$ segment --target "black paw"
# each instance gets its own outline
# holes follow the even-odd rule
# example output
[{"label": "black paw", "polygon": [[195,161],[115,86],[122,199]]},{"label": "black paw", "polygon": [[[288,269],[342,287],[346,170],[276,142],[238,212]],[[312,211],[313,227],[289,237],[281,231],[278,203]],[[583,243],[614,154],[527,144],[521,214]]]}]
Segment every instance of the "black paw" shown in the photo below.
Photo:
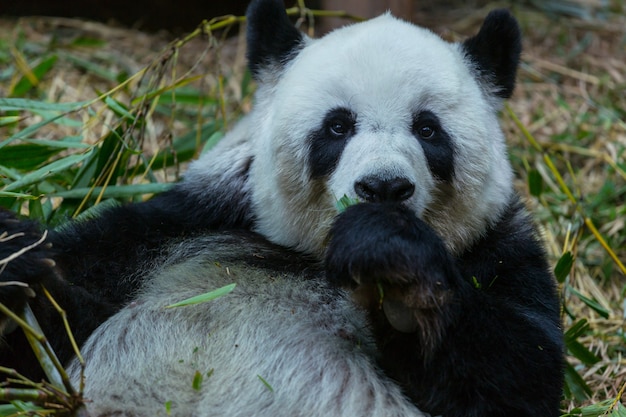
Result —
[{"label": "black paw", "polygon": [[391,325],[398,330],[405,332],[421,331],[434,336],[444,324],[447,312],[459,279],[454,261],[440,237],[425,223],[414,215],[410,210],[399,204],[362,203],[350,207],[336,219],[331,232],[331,239],[327,250],[326,267],[328,277],[339,285],[355,289],[358,301],[371,308],[373,302],[377,302]]},{"label": "black paw", "polygon": [[[37,223],[30,221],[20,221],[10,212],[0,208],[0,302],[14,312],[19,312],[24,306],[28,299],[35,296],[35,289],[39,283],[43,282],[53,274],[54,263],[49,245],[45,240],[45,232],[41,231]],[[4,316],[0,313],[0,335],[5,329],[6,321]]]}]

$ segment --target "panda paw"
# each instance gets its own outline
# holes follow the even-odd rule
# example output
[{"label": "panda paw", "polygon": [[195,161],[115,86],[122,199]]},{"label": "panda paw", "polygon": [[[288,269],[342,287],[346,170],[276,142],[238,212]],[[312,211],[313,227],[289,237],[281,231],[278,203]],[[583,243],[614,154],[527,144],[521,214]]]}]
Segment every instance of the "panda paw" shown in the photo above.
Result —
[{"label": "panda paw", "polygon": [[410,333],[418,331],[432,336],[438,334],[446,323],[447,313],[451,310],[452,300],[459,278],[454,261],[441,238],[425,223],[414,215],[409,209],[399,204],[379,203],[362,203],[350,207],[336,219],[332,229],[326,259],[327,277],[338,284],[355,290],[357,301],[370,308],[375,304],[380,308],[391,326],[400,331]]},{"label": "panda paw", "polygon": [[[45,233],[42,233],[37,223],[30,221],[19,221],[12,212],[0,209],[0,302],[14,312],[18,312],[22,309],[29,299],[35,296],[34,285],[44,281],[53,274],[55,264],[51,257],[52,253],[50,246],[45,240]],[[0,335],[5,328],[6,318],[0,313]]]}]

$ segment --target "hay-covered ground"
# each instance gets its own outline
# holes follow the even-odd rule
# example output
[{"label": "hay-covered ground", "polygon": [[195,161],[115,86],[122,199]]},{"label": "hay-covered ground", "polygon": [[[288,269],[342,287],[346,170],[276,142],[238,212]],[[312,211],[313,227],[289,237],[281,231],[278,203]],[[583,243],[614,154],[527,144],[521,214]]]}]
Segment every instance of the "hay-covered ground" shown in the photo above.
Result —
[{"label": "hay-covered ground", "polygon": [[[151,34],[99,24],[59,18],[31,18],[18,20],[0,19],[0,205],[55,224],[68,215],[78,215],[94,204],[112,198],[136,200],[163,189],[162,183],[174,181],[184,168],[184,163],[215,142],[249,107],[254,86],[244,72],[244,45],[236,24],[225,41],[217,29],[238,19],[215,22],[187,38],[172,43],[167,34]],[[530,4],[493,3],[451,8],[417,9],[416,20],[453,40],[473,34],[489,8],[511,6],[525,33],[523,61],[516,94],[502,113],[518,184],[542,229],[561,287],[569,364],[563,406],[564,414],[594,416],[604,415],[625,416],[626,410],[618,401],[626,386],[626,336],[625,332],[626,250],[626,6],[622,0],[602,5],[583,0],[575,2],[535,2],[542,10]]]}]

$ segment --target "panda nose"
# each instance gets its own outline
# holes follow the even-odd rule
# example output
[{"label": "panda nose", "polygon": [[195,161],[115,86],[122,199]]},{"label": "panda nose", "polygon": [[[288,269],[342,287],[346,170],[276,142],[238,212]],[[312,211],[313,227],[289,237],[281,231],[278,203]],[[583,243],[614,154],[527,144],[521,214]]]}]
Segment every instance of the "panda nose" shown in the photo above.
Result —
[{"label": "panda nose", "polygon": [[415,190],[415,185],[406,178],[401,177],[397,177],[390,179],[382,179],[375,177],[366,177],[354,184],[355,191],[358,197],[368,202],[401,202],[410,198],[413,194]]}]

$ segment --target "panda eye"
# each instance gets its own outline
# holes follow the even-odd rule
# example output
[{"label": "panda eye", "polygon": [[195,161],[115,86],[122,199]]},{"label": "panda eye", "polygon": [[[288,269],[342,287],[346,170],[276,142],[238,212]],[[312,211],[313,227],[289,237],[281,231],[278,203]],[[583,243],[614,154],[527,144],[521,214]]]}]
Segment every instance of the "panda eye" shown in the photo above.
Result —
[{"label": "panda eye", "polygon": [[433,137],[435,133],[435,128],[429,125],[423,125],[418,127],[417,132],[421,138],[425,139],[429,139]]},{"label": "panda eye", "polygon": [[345,109],[336,109],[331,112],[325,120],[324,124],[326,133],[330,138],[337,139],[344,139],[354,133],[355,127],[355,116],[349,111]]},{"label": "panda eye", "polygon": [[345,123],[345,122],[337,120],[333,120],[335,121],[332,121],[329,127],[330,131],[333,135],[338,137],[345,136],[349,131],[349,129]]},{"label": "panda eye", "polygon": [[420,140],[428,140],[435,139],[440,132],[441,128],[437,118],[432,112],[428,111],[422,111],[414,115],[412,129],[413,134]]}]

